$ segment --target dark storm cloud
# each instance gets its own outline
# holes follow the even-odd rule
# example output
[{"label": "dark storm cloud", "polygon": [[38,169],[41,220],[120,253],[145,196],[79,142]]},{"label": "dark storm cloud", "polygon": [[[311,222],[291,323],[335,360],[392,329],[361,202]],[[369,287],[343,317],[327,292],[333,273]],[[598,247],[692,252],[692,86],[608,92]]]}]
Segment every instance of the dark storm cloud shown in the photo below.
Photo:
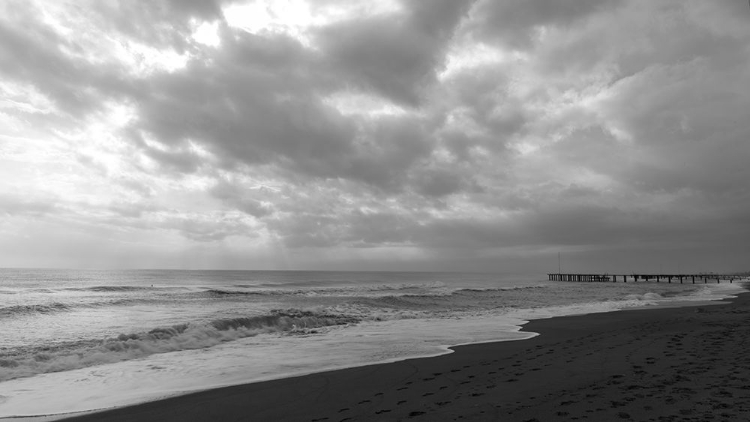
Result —
[{"label": "dark storm cloud", "polygon": [[[603,158],[589,167],[609,176],[644,198],[673,195],[669,209],[677,215],[691,215],[693,219],[684,228],[686,232],[700,232],[706,237],[729,231],[748,234],[747,227],[732,209],[750,208],[746,181],[750,175],[746,162],[750,152],[750,130],[743,122],[743,113],[750,105],[750,97],[739,87],[750,84],[747,56],[740,53],[747,38],[747,31],[736,31],[735,12],[729,3],[715,4],[712,10],[693,11],[681,9],[682,4],[678,3],[669,7],[676,12],[665,27],[660,26],[639,32],[634,41],[649,48],[617,54],[617,50],[605,54],[599,61],[609,61],[626,74],[615,75],[608,98],[599,104],[598,111],[609,123],[626,134],[627,140],[619,142],[604,134],[576,138],[572,136],[563,144],[556,146],[559,157],[566,157],[565,151],[576,151],[591,156],[595,151]],[[642,237],[652,233],[653,228],[645,226],[646,219],[638,232]],[[589,43],[609,37],[603,34],[598,37],[589,37]],[[716,15],[724,24],[713,23],[708,17]],[[571,142],[581,143],[578,147],[562,146]],[[613,163],[611,170],[606,170],[607,162]],[[662,36],[667,28],[672,36]],[[592,60],[591,53],[583,60]],[[599,47],[589,51],[604,51]],[[595,160],[581,160],[588,164]],[[673,232],[671,238],[678,239]]]},{"label": "dark storm cloud", "polygon": [[459,158],[468,159],[468,151],[471,147],[480,146],[496,153],[501,157],[508,154],[507,146],[514,137],[524,134],[526,123],[538,113],[529,110],[527,105],[509,92],[513,82],[508,74],[511,70],[506,66],[494,64],[481,66],[453,77],[440,86],[450,99],[451,107],[443,112],[447,115],[457,116],[472,127],[451,128],[443,134],[448,146]]},{"label": "dark storm cloud", "polygon": [[314,173],[327,171],[322,161],[337,154],[345,154],[350,147],[348,141],[354,135],[350,124],[314,98],[310,79],[314,76],[307,73],[305,63],[313,60],[298,44],[285,37],[269,39],[248,34],[236,34],[237,40],[227,39],[225,47],[203,62],[194,62],[177,74],[159,75],[149,81],[151,88],[148,96],[140,99],[139,119],[135,128],[153,135],[158,141],[171,145],[177,145],[186,140],[197,140],[228,165],[240,163],[263,164],[284,157],[300,162],[302,169]]},{"label": "dark storm cloud", "polygon": [[[558,17],[555,22],[577,22],[575,26],[562,29],[554,23],[552,39],[526,44],[543,78],[535,98],[557,101],[564,92],[575,92],[588,85],[599,86],[600,93],[590,106],[566,106],[567,122],[554,118],[544,132],[557,138],[534,154],[559,170],[549,172],[549,178],[564,181],[550,190],[534,189],[533,201],[521,205],[532,210],[516,221],[525,225],[526,242],[611,245],[612,239],[675,247],[722,238],[741,250],[737,240],[749,234],[746,222],[735,210],[750,209],[747,185],[750,169],[746,164],[750,151],[750,130],[741,116],[750,105],[742,86],[749,85],[746,46],[749,33],[734,3],[690,4],[679,2],[660,4],[657,14],[644,2],[623,2],[614,9],[594,7],[589,13]],[[586,189],[587,197],[579,202],[566,202],[575,197],[565,178],[576,174],[585,181],[587,172],[605,185]],[[540,122],[543,115],[527,114],[530,123]]]},{"label": "dark storm cloud", "polygon": [[344,78],[344,82],[365,91],[373,91],[396,102],[415,107],[420,106],[424,89],[435,82],[437,70],[442,67],[444,50],[457,25],[468,10],[473,1],[442,0],[434,2],[420,2],[404,3],[409,12],[397,17],[389,15],[380,17],[351,20],[325,27],[317,35],[316,40],[320,45],[326,60]]},{"label": "dark storm cloud", "polygon": [[367,124],[366,138],[363,143],[358,143],[356,152],[344,165],[343,171],[340,175],[367,183],[379,188],[391,191],[399,191],[406,180],[407,172],[420,158],[428,157],[432,147],[428,137],[429,133],[420,120],[415,118],[394,117],[396,118],[383,118]]},{"label": "dark storm cloud", "polygon": [[[349,69],[335,67],[336,61],[324,53],[315,53],[305,48],[297,41],[285,35],[261,36],[224,29],[222,49],[207,52],[185,69],[174,74],[156,75],[148,80],[148,94],[138,99],[139,118],[130,131],[135,141],[149,135],[177,150],[185,140],[194,140],[205,146],[229,168],[242,164],[259,165],[274,164],[292,173],[322,178],[346,178],[360,181],[381,189],[398,190],[407,179],[407,171],[419,159],[428,155],[432,147],[428,139],[431,133],[423,118],[405,115],[369,119],[353,116],[346,117],[322,101],[324,96],[349,89],[348,77]],[[169,167],[188,170],[194,166],[194,156],[156,149],[141,142],[146,154]],[[431,51],[422,68],[433,69],[436,52]],[[409,43],[409,38],[424,39],[423,33],[406,33],[400,43]],[[399,77],[400,72],[384,72],[383,75]],[[433,40],[432,50],[439,43]]]},{"label": "dark storm cloud", "polygon": [[740,124],[746,109],[750,106],[750,96],[734,88],[750,83],[750,73],[744,65],[736,65],[723,69],[714,69],[715,65],[699,58],[679,68],[654,68],[643,74],[621,83],[620,95],[607,104],[609,113],[631,133],[635,143],[652,155],[652,159],[644,159],[628,178],[651,189],[677,190],[687,188],[708,192],[725,191],[744,187],[750,171],[746,165],[746,158],[750,152],[750,129]]}]

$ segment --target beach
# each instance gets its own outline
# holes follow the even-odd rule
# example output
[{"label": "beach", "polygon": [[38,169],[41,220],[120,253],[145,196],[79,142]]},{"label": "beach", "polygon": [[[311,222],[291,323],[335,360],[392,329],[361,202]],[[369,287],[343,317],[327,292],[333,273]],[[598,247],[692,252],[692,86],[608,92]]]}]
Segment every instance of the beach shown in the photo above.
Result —
[{"label": "beach", "polygon": [[0,270],[5,283],[0,292],[0,321],[5,333],[0,338],[0,419],[33,417],[44,421],[95,411],[126,407],[203,391],[385,363],[451,354],[454,346],[530,339],[543,330],[521,328],[529,321],[574,315],[605,313],[618,310],[724,300],[744,291],[739,283],[575,283],[540,280],[537,276],[479,273],[340,272],[308,271],[43,270]]},{"label": "beach", "polygon": [[716,420],[736,421],[750,419],[750,405],[744,398],[750,389],[750,294],[744,293],[725,302],[679,307],[641,309],[534,320],[524,325],[523,330],[541,334],[531,339],[457,346],[451,354],[346,369],[217,389],[66,419],[72,421],[181,421],[240,420],[263,421],[427,420],[431,421],[466,420],[541,421],[576,420],[635,420],[639,421]]}]

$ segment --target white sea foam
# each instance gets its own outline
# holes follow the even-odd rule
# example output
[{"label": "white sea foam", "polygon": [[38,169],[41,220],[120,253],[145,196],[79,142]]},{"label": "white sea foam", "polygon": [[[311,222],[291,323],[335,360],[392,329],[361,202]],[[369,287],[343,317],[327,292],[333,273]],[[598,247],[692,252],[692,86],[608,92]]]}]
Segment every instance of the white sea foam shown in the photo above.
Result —
[{"label": "white sea foam", "polygon": [[8,397],[0,408],[1,416],[41,415],[57,414],[132,404],[189,391],[304,374],[318,371],[448,353],[446,346],[480,341],[519,340],[535,335],[517,331],[524,321],[513,318],[476,317],[467,319],[415,320],[399,320],[380,322],[365,322],[356,326],[334,329],[324,334],[307,334],[280,336],[262,335],[221,344],[213,348],[152,355],[145,358],[57,373],[52,373],[0,383],[0,395]]},{"label": "white sea foam", "polygon": [[186,324],[154,329],[148,332],[129,334],[103,340],[83,341],[47,347],[28,348],[4,353],[4,357],[0,360],[0,382],[22,377],[45,373],[65,371],[140,358],[155,354],[212,347],[221,343],[265,333],[307,331],[323,327],[351,324],[358,322],[355,318],[338,315],[326,315],[303,311],[289,310],[261,316],[221,319],[202,324]]}]

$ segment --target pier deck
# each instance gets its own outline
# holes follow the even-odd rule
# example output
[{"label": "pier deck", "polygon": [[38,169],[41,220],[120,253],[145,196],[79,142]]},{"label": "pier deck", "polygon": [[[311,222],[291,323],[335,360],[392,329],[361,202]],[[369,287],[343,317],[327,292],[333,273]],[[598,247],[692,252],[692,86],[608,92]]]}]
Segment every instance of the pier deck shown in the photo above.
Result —
[{"label": "pier deck", "polygon": [[619,281],[626,282],[630,280],[633,282],[644,281],[642,282],[653,281],[659,282],[664,281],[670,283],[674,280],[679,282],[690,281],[695,285],[696,279],[704,283],[713,282],[719,283],[723,280],[731,283],[736,279],[742,279],[742,277],[737,275],[707,274],[613,274],[594,274],[572,273],[548,273],[549,281],[597,282],[615,282]]}]

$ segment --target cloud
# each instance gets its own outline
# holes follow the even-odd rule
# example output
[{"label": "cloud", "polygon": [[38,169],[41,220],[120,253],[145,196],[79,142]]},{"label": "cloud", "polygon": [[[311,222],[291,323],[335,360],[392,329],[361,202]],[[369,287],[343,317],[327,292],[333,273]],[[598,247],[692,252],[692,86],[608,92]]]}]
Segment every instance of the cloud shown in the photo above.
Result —
[{"label": "cloud", "polygon": [[4,194],[0,194],[0,211],[7,216],[39,217],[53,212],[56,208],[54,202],[51,198],[25,198],[19,195]]},{"label": "cloud", "polygon": [[108,26],[121,34],[138,41],[159,48],[173,48],[179,53],[192,48],[190,35],[194,29],[191,24],[192,20],[208,21],[223,20],[223,16],[220,2],[212,0],[172,0],[139,4],[120,0],[107,2],[91,1],[89,5],[93,21],[107,22]]},{"label": "cloud", "polygon": [[312,174],[326,170],[317,162],[335,154],[346,153],[353,132],[350,124],[315,99],[312,86],[308,86],[316,76],[305,72],[305,62],[314,60],[294,41],[284,37],[269,39],[249,34],[236,34],[237,40],[226,42],[223,49],[201,61],[193,61],[183,72],[154,76],[149,82],[153,89],[139,101],[138,118],[131,129],[136,134],[146,133],[162,143],[173,146],[190,139],[201,144],[228,166],[244,163],[251,164],[264,164],[284,158],[299,161]]},{"label": "cloud", "polygon": [[256,189],[250,190],[249,187],[236,184],[231,184],[226,181],[220,181],[210,190],[211,195],[219,199],[241,211],[260,219],[273,213],[273,207],[269,204],[252,196],[265,197],[264,193],[262,189]]},{"label": "cloud", "polygon": [[[282,169],[291,178],[304,175],[320,178],[344,178],[356,180],[383,189],[400,189],[410,165],[430,152],[426,122],[416,115],[387,116],[370,120],[358,117],[346,117],[323,101],[319,94],[332,91],[330,77],[320,63],[326,61],[306,50],[294,40],[283,36],[264,37],[248,34],[236,34],[236,39],[224,43],[224,49],[203,61],[192,62],[183,72],[154,76],[149,83],[154,87],[139,100],[138,117],[127,131],[148,156],[167,167],[189,172],[198,169],[200,159],[186,149],[186,141],[196,142],[217,158],[221,166],[229,169],[244,165],[271,165]],[[164,146],[157,148],[143,138],[151,138]]]},{"label": "cloud", "polygon": [[[82,250],[93,248],[91,238],[131,245],[147,239],[191,257],[204,253],[213,262],[232,263],[246,253],[325,266],[326,261],[341,266],[340,255],[362,262],[468,263],[490,267],[544,255],[561,248],[617,261],[615,250],[647,260],[641,249],[705,251],[725,239],[725,250],[746,251],[741,239],[748,234],[750,130],[745,117],[750,98],[743,88],[749,84],[747,4],[668,1],[535,1],[339,2],[294,2],[295,10],[277,13],[272,4],[256,3],[267,15],[243,15],[242,2],[172,1],[136,5],[129,2],[91,2],[80,8],[56,2],[5,2],[0,20],[0,92],[0,208],[13,222],[38,217],[50,230],[77,234]],[[196,33],[209,29],[215,42],[198,43]],[[139,263],[134,250],[118,244],[106,250],[122,251]],[[158,255],[173,265],[182,258]],[[8,223],[1,228],[19,235]]]},{"label": "cloud", "polygon": [[472,11],[473,21],[471,27],[472,31],[478,38],[520,49],[530,48],[539,39],[541,30],[551,27],[561,27],[566,29],[573,25],[577,24],[602,10],[616,7],[620,0],[599,1],[595,0],[563,0],[552,2],[541,0],[513,0],[500,2],[487,0],[481,0]]},{"label": "cloud", "polygon": [[201,242],[219,241],[231,236],[255,237],[253,230],[239,218],[227,215],[216,214],[212,215],[204,216],[189,216],[173,221],[174,226],[179,229],[182,234],[189,239]]},{"label": "cloud", "polygon": [[[0,22],[0,36],[4,40],[0,45],[0,58],[5,63],[2,73],[7,83],[12,81],[22,85],[31,82],[40,95],[51,100],[56,109],[57,113],[78,118],[93,110],[100,104],[102,95],[117,96],[130,89],[121,78],[121,67],[113,63],[107,63],[96,66],[85,60],[73,56],[85,53],[86,44],[63,36],[37,20],[42,11],[12,2],[3,7],[6,18]],[[62,118],[56,123],[63,124]]]},{"label": "cloud", "polygon": [[316,43],[335,72],[341,76],[344,82],[364,91],[373,91],[397,103],[413,107],[421,106],[427,88],[436,82],[436,73],[442,66],[444,59],[444,51],[462,17],[468,12],[471,1],[441,1],[428,4],[416,2],[407,5],[412,8],[396,16],[389,15],[349,20],[325,27],[316,34]]}]

